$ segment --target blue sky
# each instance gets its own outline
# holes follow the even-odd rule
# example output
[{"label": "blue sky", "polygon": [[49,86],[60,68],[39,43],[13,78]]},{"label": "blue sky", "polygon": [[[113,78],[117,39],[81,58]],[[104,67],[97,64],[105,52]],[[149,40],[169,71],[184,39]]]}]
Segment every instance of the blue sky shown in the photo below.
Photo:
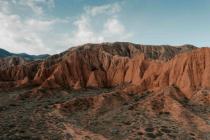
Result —
[{"label": "blue sky", "polygon": [[210,0],[0,0],[0,48],[3,48],[13,52],[24,52],[32,54],[50,53],[51,54],[62,52],[70,47],[86,43],[92,43],[109,42],[122,41],[143,44],[168,44],[173,45],[192,44],[199,47],[206,46],[210,46]]}]

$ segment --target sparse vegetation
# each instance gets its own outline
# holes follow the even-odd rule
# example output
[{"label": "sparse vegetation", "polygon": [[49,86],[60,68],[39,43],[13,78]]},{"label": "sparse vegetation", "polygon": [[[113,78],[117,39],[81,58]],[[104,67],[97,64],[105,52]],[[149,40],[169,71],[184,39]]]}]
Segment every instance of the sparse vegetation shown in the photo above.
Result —
[{"label": "sparse vegetation", "polygon": [[[36,140],[47,139],[51,140],[54,139],[73,139],[73,135],[67,134],[65,125],[70,124],[75,126],[80,129],[81,129],[105,136],[110,140],[121,139],[126,139],[128,138],[137,140],[140,139],[160,139],[164,138],[169,139],[175,139],[184,134],[185,138],[194,139],[198,138],[198,136],[202,136],[203,133],[196,133],[198,132],[189,133],[178,123],[174,121],[171,121],[171,113],[167,111],[163,111],[155,112],[157,117],[150,115],[150,111],[147,106],[140,105],[146,100],[143,99],[148,99],[148,93],[136,95],[132,93],[129,100],[126,100],[119,98],[120,94],[109,94],[114,89],[88,89],[84,91],[71,91],[65,90],[61,91],[57,90],[48,91],[44,91],[46,96],[31,97],[28,95],[24,95],[28,98],[11,98],[11,95],[19,96],[23,97],[22,94],[30,94],[31,90],[26,89],[26,91],[13,91],[0,94],[0,116],[1,114],[0,123],[0,139],[19,139],[23,140],[32,139]],[[103,101],[102,107],[98,103],[95,109],[93,102],[87,103],[87,98],[100,95],[111,97],[113,106],[109,108],[110,100],[107,100],[107,103]],[[61,105],[73,100],[74,98],[79,102],[75,102],[71,108],[67,105],[60,109],[54,106]],[[160,107],[153,107],[162,103],[155,101],[150,104],[152,104],[152,109],[158,110]],[[92,138],[88,135],[84,135],[81,139],[88,140]],[[73,107],[76,111],[70,111]],[[117,103],[113,103],[115,100]]]}]

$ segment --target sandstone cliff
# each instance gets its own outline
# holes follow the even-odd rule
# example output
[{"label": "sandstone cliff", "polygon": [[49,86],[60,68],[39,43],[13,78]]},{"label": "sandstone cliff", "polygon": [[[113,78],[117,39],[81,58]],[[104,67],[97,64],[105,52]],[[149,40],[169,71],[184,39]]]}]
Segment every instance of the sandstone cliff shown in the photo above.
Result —
[{"label": "sandstone cliff", "polygon": [[56,88],[63,87],[73,89],[78,89],[88,87],[112,87],[124,84],[128,84],[141,86],[142,90],[151,89],[158,90],[171,85],[174,85],[181,89],[189,97],[193,96],[193,91],[201,87],[208,88],[210,84],[209,71],[210,71],[209,66],[210,49],[206,48],[197,49],[196,47],[189,45],[175,47],[163,45],[164,46],[153,46],[139,45],[128,43],[117,42],[115,43],[87,44],[72,48],[60,54],[52,56],[43,61],[25,62],[22,60],[17,61],[15,65],[11,65],[9,60],[8,67],[1,59],[1,67],[7,67],[0,70],[0,81],[7,81],[18,82],[17,86],[30,80],[31,82],[39,85],[44,88]]}]

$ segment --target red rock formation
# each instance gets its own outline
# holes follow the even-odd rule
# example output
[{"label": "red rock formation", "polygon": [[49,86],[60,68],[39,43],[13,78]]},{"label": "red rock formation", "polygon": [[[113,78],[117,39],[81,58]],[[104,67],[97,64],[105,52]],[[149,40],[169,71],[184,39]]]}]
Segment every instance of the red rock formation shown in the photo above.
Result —
[{"label": "red rock formation", "polygon": [[34,76],[39,68],[39,61],[30,62],[23,59],[19,57],[6,57],[8,58],[4,58],[0,59],[0,82],[1,80],[0,86],[1,90],[3,88],[9,88],[17,86],[21,86],[25,85],[32,84],[32,83]]},{"label": "red rock formation", "polygon": [[[177,54],[183,51],[182,47],[173,48],[168,46],[160,46],[159,48],[155,46],[141,46],[128,43],[117,43],[113,44],[89,44],[76,48],[71,49],[62,56],[62,61],[52,70],[52,74],[46,79],[42,85],[44,87],[51,87],[51,85],[57,85],[74,88],[75,84],[80,87],[101,87],[114,86],[119,85],[123,83],[142,84],[146,84],[147,80],[143,78],[144,73],[148,67],[160,67],[158,63],[164,63],[151,60],[152,58],[163,60],[167,60],[173,57]],[[187,50],[185,46],[186,51],[194,48],[190,46]],[[155,54],[157,55],[150,55]]]},{"label": "red rock formation", "polygon": [[22,65],[27,62],[22,58],[20,57],[8,57],[0,59],[0,69],[5,69],[9,67],[12,67],[13,65],[13,67],[18,65]]},{"label": "red rock formation", "polygon": [[208,88],[210,85],[210,60],[210,49],[206,48],[198,49],[192,46],[188,45],[178,47],[164,46],[149,46],[137,45],[129,43],[105,43],[101,44],[88,44],[70,49],[61,54],[50,57],[43,61],[31,62],[27,62],[18,59],[6,61],[1,59],[0,80],[9,82],[7,81],[17,82],[18,80],[19,85],[32,81],[44,88],[56,88],[61,87],[77,89],[88,87],[112,87],[127,83],[140,86],[143,89],[159,90],[171,85],[175,85],[183,91],[189,99],[193,95],[193,91],[201,87]]},{"label": "red rock formation", "polygon": [[[163,46],[145,46],[128,43],[105,43],[101,44],[88,44],[69,49],[63,53],[49,57],[45,60],[41,61],[26,61],[21,58],[10,58],[0,59],[0,90],[9,89],[13,87],[31,87],[26,89],[18,88],[22,91],[15,90],[11,92],[7,98],[14,98],[18,104],[14,106],[9,104],[9,112],[18,109],[19,104],[24,103],[24,107],[30,102],[34,101],[36,102],[40,101],[32,115],[38,111],[42,114],[45,110],[53,119],[49,124],[55,120],[55,114],[59,118],[71,120],[64,122],[66,128],[65,132],[71,134],[73,139],[80,139],[85,135],[105,140],[105,136],[114,136],[112,132],[117,132],[111,130],[109,134],[109,128],[113,128],[117,127],[116,131],[123,132],[128,132],[129,138],[124,134],[125,139],[133,139],[138,134],[153,138],[157,137],[164,139],[176,138],[172,134],[176,134],[178,139],[184,139],[185,135],[195,139],[202,139],[208,137],[210,127],[209,123],[210,117],[209,113],[210,97],[210,48],[198,48],[188,45],[179,47]],[[5,99],[7,92],[2,92],[2,101]],[[7,117],[8,112],[1,105],[0,112],[4,110]],[[102,87],[116,87],[112,88],[99,89]],[[80,91],[74,91],[66,90],[66,88],[71,89]],[[91,88],[89,89],[79,90],[83,88]],[[36,84],[35,88],[30,86]],[[100,128],[95,133],[96,128]],[[66,125],[65,122],[71,122]],[[50,107],[50,111],[46,108]],[[38,115],[41,117],[46,115]],[[85,128],[84,130],[77,128]],[[106,127],[102,128],[103,124]],[[75,125],[71,124],[72,121]]]}]

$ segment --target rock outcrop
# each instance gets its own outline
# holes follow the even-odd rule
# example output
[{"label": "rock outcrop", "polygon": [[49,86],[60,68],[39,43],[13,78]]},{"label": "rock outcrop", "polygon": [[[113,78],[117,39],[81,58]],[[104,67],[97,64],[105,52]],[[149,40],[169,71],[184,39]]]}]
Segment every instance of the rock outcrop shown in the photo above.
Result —
[{"label": "rock outcrop", "polygon": [[[193,74],[197,74],[196,70],[198,71],[204,67],[200,66],[198,62],[194,62],[193,59],[197,61],[203,61],[201,57],[195,58],[190,57],[197,57],[197,53],[206,52],[189,45],[177,47],[165,46],[146,46],[136,45],[129,43],[115,43],[113,44],[105,43],[103,44],[88,44],[74,48],[72,48],[59,57],[59,60],[55,59],[59,63],[50,63],[50,68],[41,67],[42,70],[35,79],[39,81],[42,81],[41,86],[46,88],[59,87],[64,87],[77,89],[84,87],[111,87],[126,83],[137,85],[141,85],[145,90],[149,88],[152,89],[160,89],[171,85],[175,85],[179,87],[184,91],[186,91],[189,97],[194,88],[200,86],[199,83],[195,83],[195,81],[202,81],[199,75],[193,76],[198,79],[195,79],[189,82],[192,69]],[[200,68],[191,68],[192,64]],[[44,64],[49,62],[47,60]]]},{"label": "rock outcrop", "polygon": [[52,56],[43,61],[28,62],[21,59],[13,58],[8,60],[4,59],[1,60],[0,79],[2,81],[9,81],[23,83],[30,81],[44,88],[54,88],[63,87],[73,89],[77,89],[89,87],[112,87],[125,84],[137,85],[146,90],[147,89],[159,90],[168,86],[175,85],[186,94],[186,96],[190,98],[195,90],[201,87],[206,88],[210,88],[210,68],[208,63],[210,63],[210,49],[206,48],[197,49],[195,46],[187,45],[177,47],[167,46],[152,46],[138,45],[130,43],[123,43],[117,42],[115,43],[87,44],[72,48],[60,54]]},{"label": "rock outcrop", "polygon": [[[62,59],[55,65],[51,63],[51,68],[43,68],[42,72],[40,72],[39,77],[46,77],[41,79],[45,79],[42,85],[44,87],[50,87],[53,85],[56,87],[60,86],[73,88],[75,87],[104,87],[115,86],[119,85],[123,83],[142,84],[146,84],[149,79],[144,76],[145,72],[150,73],[154,71],[158,73],[162,65],[167,62],[178,54],[184,52],[190,51],[196,47],[187,45],[182,47],[160,46],[146,46],[136,45],[129,43],[115,43],[113,44],[105,43],[103,44],[88,44],[74,48],[69,49],[63,56],[62,54]],[[50,73],[49,76],[45,76],[46,73]],[[45,73],[46,69],[51,71]],[[155,75],[152,76],[155,78]],[[37,76],[36,79],[39,79]]]},{"label": "rock outcrop", "polygon": [[25,85],[32,84],[32,82],[36,73],[39,68],[39,63],[42,61],[33,61],[31,62],[27,61],[20,57],[8,57],[0,59],[0,89],[4,88],[8,89],[12,87],[20,86]]}]

